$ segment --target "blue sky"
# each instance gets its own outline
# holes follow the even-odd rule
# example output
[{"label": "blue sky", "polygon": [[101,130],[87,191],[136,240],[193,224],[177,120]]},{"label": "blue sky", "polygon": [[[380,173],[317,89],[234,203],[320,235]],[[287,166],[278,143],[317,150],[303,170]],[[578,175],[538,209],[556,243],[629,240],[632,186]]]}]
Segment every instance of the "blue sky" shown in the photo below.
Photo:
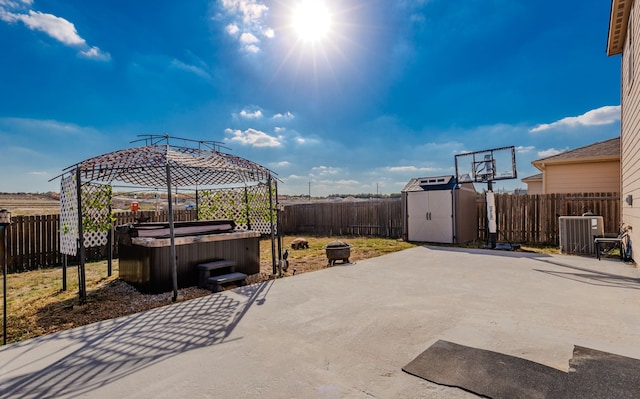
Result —
[{"label": "blue sky", "polygon": [[[325,195],[336,193],[398,193],[411,178],[454,174],[455,154],[515,145],[518,179],[499,181],[498,188],[527,187],[519,179],[537,173],[530,161],[620,135],[620,58],[605,55],[610,0],[526,1],[500,0],[324,0],[328,24],[320,26],[325,34],[313,40],[294,26],[301,1],[267,0],[168,1],[0,0],[0,151],[1,192],[59,191],[59,180],[50,181],[66,167],[96,155],[131,147],[140,134],[167,134],[178,137],[224,142],[230,153],[255,161],[273,170],[281,180],[279,193]],[[302,26],[315,26],[321,13],[316,19]]]}]

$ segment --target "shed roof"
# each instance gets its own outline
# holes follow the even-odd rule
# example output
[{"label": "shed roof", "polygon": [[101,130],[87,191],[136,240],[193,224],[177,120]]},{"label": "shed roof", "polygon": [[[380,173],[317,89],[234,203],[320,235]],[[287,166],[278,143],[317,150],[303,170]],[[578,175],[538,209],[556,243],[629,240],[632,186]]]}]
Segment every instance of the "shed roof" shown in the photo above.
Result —
[{"label": "shed roof", "polygon": [[453,189],[458,188],[457,181],[454,176],[450,175],[446,176],[424,177],[412,178],[405,186],[401,191],[402,192],[427,191],[434,190],[440,190]]}]

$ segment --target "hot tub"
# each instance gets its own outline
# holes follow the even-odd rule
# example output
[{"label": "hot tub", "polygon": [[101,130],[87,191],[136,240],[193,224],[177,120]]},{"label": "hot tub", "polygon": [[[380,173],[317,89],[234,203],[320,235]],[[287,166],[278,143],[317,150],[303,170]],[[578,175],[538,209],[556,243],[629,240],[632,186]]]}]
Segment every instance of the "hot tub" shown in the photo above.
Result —
[{"label": "hot tub", "polygon": [[[260,269],[259,248],[260,233],[248,230],[235,230],[235,222],[226,220],[179,222],[174,223],[175,243],[177,260],[176,265],[179,289],[194,286],[198,284],[197,264],[223,259],[235,261],[235,271],[249,275],[259,273]],[[166,292],[172,290],[172,270],[170,258],[170,239],[168,223],[141,223],[118,227],[119,275],[121,279],[130,283],[143,292],[154,293]]]}]

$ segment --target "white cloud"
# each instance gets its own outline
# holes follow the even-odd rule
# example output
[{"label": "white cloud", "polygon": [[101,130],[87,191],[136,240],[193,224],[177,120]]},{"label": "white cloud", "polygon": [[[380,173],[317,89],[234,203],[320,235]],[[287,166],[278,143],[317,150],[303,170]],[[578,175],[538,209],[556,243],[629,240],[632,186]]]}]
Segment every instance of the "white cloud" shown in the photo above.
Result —
[{"label": "white cloud", "polygon": [[255,147],[277,147],[282,145],[282,138],[271,136],[261,131],[250,128],[244,131],[226,128],[224,133],[231,136],[231,140],[238,142],[243,145],[249,145]]},{"label": "white cloud", "polygon": [[21,3],[24,5],[30,6],[33,4],[33,0],[19,0],[15,1],[9,0],[0,0],[0,6],[4,6],[8,8],[19,8],[21,4],[18,3]]},{"label": "white cloud", "polygon": [[211,78],[210,74],[204,69],[198,66],[188,64],[184,62],[174,58],[171,62],[171,66],[185,71],[190,72],[207,80]]},{"label": "white cloud", "polygon": [[287,180],[308,180],[308,177],[306,176],[302,176],[294,174],[290,174],[286,179]]},{"label": "white cloud", "polygon": [[533,146],[518,146],[515,148],[517,153],[528,153],[534,150],[536,148]]},{"label": "white cloud", "polygon": [[274,114],[272,118],[275,119],[293,119],[294,117],[294,116],[291,112],[287,112],[283,114],[281,113]]},{"label": "white cloud", "polygon": [[260,47],[257,45],[261,42],[256,36],[250,33],[245,32],[241,35],[239,40],[241,44],[243,51],[250,53],[256,53],[260,51]]},{"label": "white cloud", "polygon": [[278,133],[282,133],[286,131],[287,129],[283,127],[277,127],[277,126],[274,128],[274,132]]},{"label": "white cloud", "polygon": [[567,151],[569,149],[559,150],[558,150],[554,148],[550,148],[550,149],[539,151],[537,154],[539,157],[544,158],[559,154],[560,153]]},{"label": "white cloud", "polygon": [[390,172],[398,172],[402,173],[409,172],[433,172],[437,170],[436,168],[426,167],[419,168],[415,166],[395,166],[393,167],[387,167],[386,170]]},{"label": "white cloud", "polygon": [[611,124],[620,121],[620,111],[621,107],[619,106],[604,106],[587,112],[578,116],[566,117],[549,124],[541,124],[529,130],[533,133],[561,127],[567,127],[571,128],[583,126],[594,126]]},{"label": "white cloud", "polygon": [[258,53],[260,50],[260,40],[257,38],[261,36],[271,39],[275,36],[275,31],[266,25],[266,18],[269,8],[262,2],[255,0],[221,0],[224,17],[232,21],[225,26],[225,31],[232,37],[237,38],[239,33],[242,32],[238,39],[242,50],[248,53]]},{"label": "white cloud", "polygon": [[249,110],[245,108],[239,114],[240,117],[247,119],[259,119],[263,117],[262,111],[258,109],[254,111]]},{"label": "white cloud", "polygon": [[29,14],[13,14],[16,21],[21,21],[28,27],[33,30],[41,31],[47,34],[53,38],[67,45],[73,46],[86,44],[85,40],[79,36],[74,25],[74,24],[63,18],[50,14],[43,13],[38,11],[29,10]]},{"label": "white cloud", "polygon": [[360,182],[356,180],[352,180],[343,179],[339,180],[322,180],[317,183],[328,185],[351,186],[360,184]]},{"label": "white cloud", "polygon": [[12,1],[6,0],[0,0],[0,6],[10,8],[14,8],[18,6],[18,4]]},{"label": "white cloud", "polygon": [[311,170],[317,174],[321,176],[332,175],[340,173],[341,170],[338,168],[323,166],[324,165],[320,166],[317,166],[312,168]]},{"label": "white cloud", "polygon": [[[21,22],[29,29],[42,32],[63,44],[72,47],[79,48],[79,54],[84,57],[103,61],[107,61],[111,59],[110,54],[103,52],[96,46],[89,46],[84,38],[79,35],[73,23],[64,18],[51,14],[32,10],[24,11],[16,1],[0,0],[0,20],[9,23],[14,23]],[[23,5],[31,6],[33,2],[29,0],[20,0]],[[10,9],[16,12],[9,11]]]},{"label": "white cloud", "polygon": [[240,42],[245,45],[259,43],[259,39],[254,35],[250,33],[244,32],[240,37]]},{"label": "white cloud", "polygon": [[80,54],[88,58],[91,58],[104,61],[107,61],[111,59],[111,57],[109,53],[103,53],[98,47],[94,46],[89,49],[85,51],[81,51]]},{"label": "white cloud", "polygon": [[228,24],[225,28],[226,32],[230,35],[235,36],[239,33],[239,27],[235,24],[231,23],[233,24]]},{"label": "white cloud", "polygon": [[360,184],[360,182],[356,180],[337,180],[336,183],[342,185],[355,185]]},{"label": "white cloud", "polygon": [[16,118],[9,117],[5,118],[0,118],[0,128],[25,132],[45,131],[48,134],[60,135],[65,136],[77,134],[82,134],[86,128],[84,128],[74,124],[66,123],[54,120],[44,120],[21,118]]},{"label": "white cloud", "polygon": [[268,7],[266,5],[254,0],[222,0],[222,6],[227,12],[235,14],[241,18],[244,23],[251,23],[260,20],[264,14],[268,11]]}]

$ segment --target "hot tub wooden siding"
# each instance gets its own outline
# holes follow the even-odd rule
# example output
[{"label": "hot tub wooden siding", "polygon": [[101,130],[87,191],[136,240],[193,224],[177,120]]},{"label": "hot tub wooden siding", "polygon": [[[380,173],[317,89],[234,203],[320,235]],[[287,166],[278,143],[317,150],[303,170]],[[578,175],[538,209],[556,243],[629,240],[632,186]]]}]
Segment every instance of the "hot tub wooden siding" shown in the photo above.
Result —
[{"label": "hot tub wooden siding", "polygon": [[[228,259],[236,262],[235,271],[244,273],[248,275],[259,273],[260,269],[259,248],[260,233],[249,231],[180,237],[175,237],[177,261],[177,275],[179,288],[189,287],[197,285],[198,274],[196,268],[197,264],[219,259]],[[170,238],[132,238],[131,245],[119,244],[119,276],[143,292],[155,293],[166,292],[172,290],[172,271],[170,259]]]}]

